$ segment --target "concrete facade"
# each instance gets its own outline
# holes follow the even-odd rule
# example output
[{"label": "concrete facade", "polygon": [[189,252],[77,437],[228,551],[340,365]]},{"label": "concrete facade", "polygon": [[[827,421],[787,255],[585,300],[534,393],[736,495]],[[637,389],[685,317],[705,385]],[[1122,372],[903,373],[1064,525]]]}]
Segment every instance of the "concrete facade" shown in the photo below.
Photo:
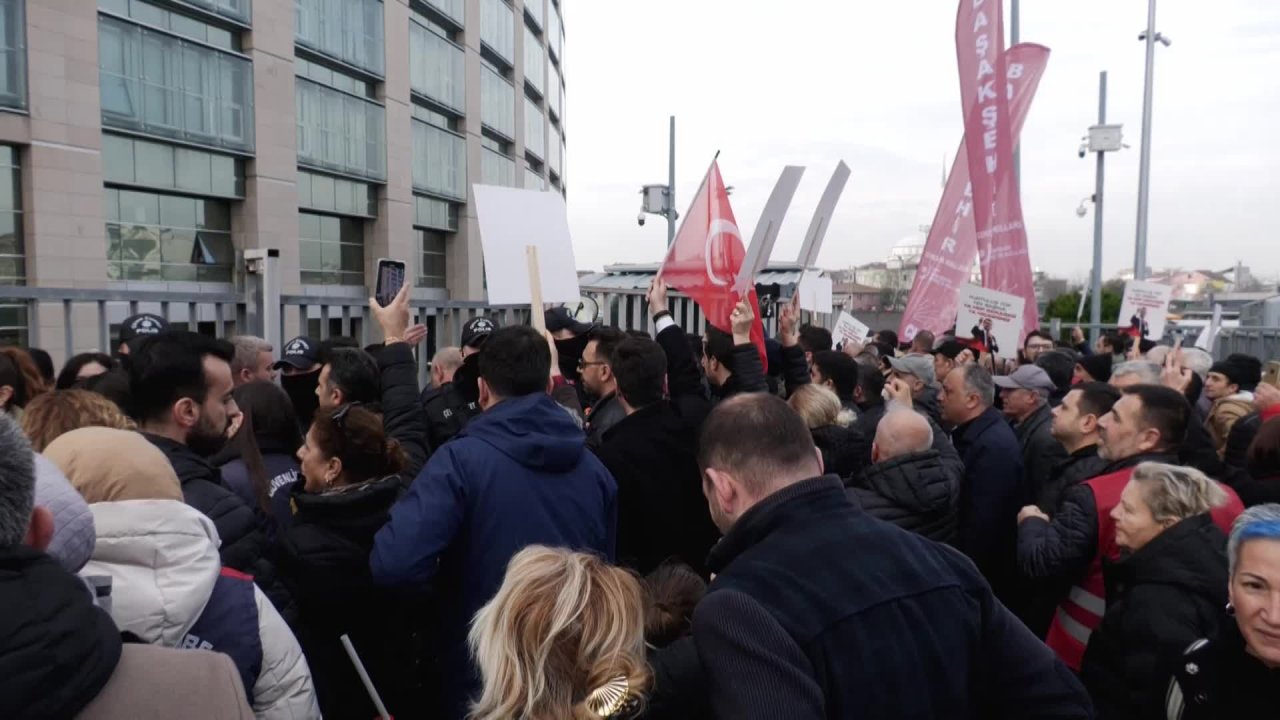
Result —
[{"label": "concrete facade", "polygon": [[[109,279],[105,209],[104,132],[181,147],[185,144],[146,133],[104,129],[99,58],[99,13],[111,11],[107,0],[0,0],[25,6],[27,78],[25,108],[0,108],[0,143],[18,148],[22,189],[22,229],[28,287],[53,289],[180,292],[192,303],[207,294],[240,292],[244,284],[243,250],[271,247],[279,251],[282,293],[312,297],[365,298],[371,293],[365,286],[303,284],[300,275],[298,126],[295,105],[297,61],[302,53],[295,39],[295,0],[251,0],[252,18],[246,24],[213,14],[214,3],[203,0],[146,0],[154,5],[235,33],[238,51],[252,65],[254,150],[237,156],[243,168],[243,198],[231,202],[231,235],[236,253],[232,283]],[[415,226],[414,156],[409,27],[415,9],[437,20],[459,0],[382,0],[384,71],[372,99],[385,107],[386,180],[365,182],[376,185],[376,217],[364,220],[365,285],[373,285],[377,257],[403,258],[414,268],[419,251]],[[440,23],[465,51],[465,110],[456,130],[466,140],[467,203],[456,202],[458,231],[446,235],[446,289],[416,289],[420,302],[485,301],[483,261],[470,186],[482,181],[482,142],[486,133],[481,120],[482,4],[492,0],[460,0],[465,15],[459,29]],[[505,75],[515,84],[515,132],[508,145],[515,167],[515,186],[526,184],[524,75],[525,0],[509,0],[514,17],[514,58]],[[554,79],[548,32],[559,32],[562,2],[529,0],[542,16],[531,25],[543,44],[544,67],[535,69],[545,85]],[[65,333],[65,312],[60,302],[42,303],[28,318],[44,344],[56,346]],[[78,306],[71,312],[75,352],[99,347],[99,317],[93,306]],[[545,97],[534,102],[545,118],[548,148],[554,133],[564,136],[563,121],[552,120]],[[108,323],[118,322],[128,308],[113,302]],[[226,155],[227,149],[196,145],[196,149]],[[547,187],[564,192],[560,178]],[[311,61],[328,63],[312,51]]]}]

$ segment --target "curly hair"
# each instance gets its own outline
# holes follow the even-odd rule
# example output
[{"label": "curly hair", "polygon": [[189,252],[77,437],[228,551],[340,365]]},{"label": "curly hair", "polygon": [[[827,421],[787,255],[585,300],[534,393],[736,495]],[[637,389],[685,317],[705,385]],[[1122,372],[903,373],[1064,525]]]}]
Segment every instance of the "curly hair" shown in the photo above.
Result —
[{"label": "curly hair", "polygon": [[79,389],[67,389],[44,393],[29,402],[22,417],[22,428],[37,452],[42,452],[56,438],[72,430],[84,427],[99,426],[127,430],[137,429],[134,422],[127,417],[114,402],[97,393]]}]

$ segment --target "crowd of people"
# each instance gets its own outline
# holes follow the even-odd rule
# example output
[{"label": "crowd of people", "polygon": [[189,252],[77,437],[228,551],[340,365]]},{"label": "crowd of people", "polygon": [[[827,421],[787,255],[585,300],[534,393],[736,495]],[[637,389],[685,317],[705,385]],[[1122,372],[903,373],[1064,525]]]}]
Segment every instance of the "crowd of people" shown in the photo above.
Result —
[{"label": "crowd of people", "polygon": [[700,338],[675,322],[660,278],[648,289],[649,333],[579,322],[562,308],[545,311],[546,333],[477,316],[430,359],[430,385],[419,388],[416,355],[427,329],[411,323],[407,288],[388,304],[369,303],[384,342],[362,349],[353,339],[296,337],[277,349],[258,337],[221,340],[173,329],[148,313],[124,321],[115,348],[70,357],[59,371],[38,348],[0,348],[0,718],[26,718],[556,718],[1269,718],[1280,705],[1280,388],[1262,382],[1262,360],[1110,335],[1091,347],[1077,328],[1066,343],[1034,331],[1009,358],[971,337],[923,331],[903,345],[891,330],[837,347],[826,329],[804,324],[795,302],[778,305],[778,332],[761,354],[750,335],[759,309],[738,303],[728,328],[708,327]]}]

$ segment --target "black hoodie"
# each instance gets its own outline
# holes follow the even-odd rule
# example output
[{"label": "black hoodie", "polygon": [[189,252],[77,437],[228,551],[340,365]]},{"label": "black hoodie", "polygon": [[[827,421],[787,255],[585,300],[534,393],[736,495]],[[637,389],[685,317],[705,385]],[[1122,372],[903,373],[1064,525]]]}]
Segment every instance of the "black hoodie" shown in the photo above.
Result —
[{"label": "black hoodie", "polygon": [[74,717],[97,696],[112,676],[121,656],[122,641],[111,618],[94,605],[85,585],[48,556],[25,547],[0,548],[0,717],[12,720]]},{"label": "black hoodie", "polygon": [[1225,536],[1207,513],[1182,520],[1127,557],[1115,562],[1104,559],[1107,605],[1101,626],[1091,636],[1080,671],[1101,720],[1112,718],[1163,718],[1165,695],[1171,677],[1183,653],[1196,639],[1216,634],[1221,610],[1227,601],[1228,568]]}]

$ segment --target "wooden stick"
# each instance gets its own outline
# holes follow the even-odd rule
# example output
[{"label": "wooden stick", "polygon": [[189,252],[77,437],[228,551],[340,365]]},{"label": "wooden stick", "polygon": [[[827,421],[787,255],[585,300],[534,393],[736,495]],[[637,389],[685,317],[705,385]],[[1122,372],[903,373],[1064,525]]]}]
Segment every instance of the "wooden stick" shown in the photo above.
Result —
[{"label": "wooden stick", "polygon": [[388,712],[380,696],[374,686],[348,635],[340,635],[340,640],[350,659],[370,698],[373,702],[381,720],[391,720],[391,716]]},{"label": "wooden stick", "polygon": [[541,334],[546,332],[541,279],[537,247],[529,244],[526,249],[529,278],[531,314],[531,325]]}]

